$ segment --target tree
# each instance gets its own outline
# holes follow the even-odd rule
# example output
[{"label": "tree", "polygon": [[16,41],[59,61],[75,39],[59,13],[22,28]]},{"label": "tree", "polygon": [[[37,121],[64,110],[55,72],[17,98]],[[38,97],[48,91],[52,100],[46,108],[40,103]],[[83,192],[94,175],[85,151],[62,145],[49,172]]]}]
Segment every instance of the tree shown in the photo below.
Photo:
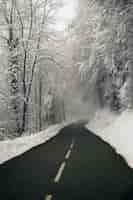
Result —
[{"label": "tree", "polygon": [[[2,38],[6,40],[7,44],[7,48],[9,49],[9,66],[10,76],[10,80],[9,84],[12,92],[11,96],[14,96],[13,101],[11,102],[16,117],[19,112],[21,117],[14,120],[17,124],[16,132],[22,134],[26,129],[26,125],[28,108],[30,101],[31,94],[35,71],[38,65],[39,58],[43,51],[45,59],[47,59],[47,54],[48,50],[47,45],[46,48],[43,46],[48,44],[46,43],[50,38],[52,33],[50,30],[50,24],[53,22],[55,11],[60,5],[58,1],[52,0],[53,1],[47,0],[43,0],[37,1],[29,0],[27,1],[23,0],[20,2],[15,0],[11,0],[7,1],[1,0],[1,5],[2,15],[4,20],[5,30],[3,33]],[[19,96],[19,101],[17,100]]]},{"label": "tree", "polygon": [[89,94],[91,86],[94,86],[95,93],[96,89],[100,98],[102,92],[104,98],[102,98],[102,105],[106,105],[117,111],[121,110],[121,103],[120,92],[129,75],[128,70],[128,63],[132,63],[132,13],[132,2],[123,0],[119,1],[110,1],[112,0],[104,1],[97,0],[91,1],[79,1],[80,7],[78,19],[75,24],[77,36],[78,36],[79,50],[83,52],[83,56],[78,58],[78,62],[81,64],[79,69],[81,77],[81,81],[85,84],[88,85],[87,89]]},{"label": "tree", "polygon": [[7,46],[8,56],[8,81],[10,93],[10,100],[11,116],[11,120],[12,120],[14,125],[12,126],[14,127],[12,131],[17,133],[19,132],[21,127],[20,120],[20,105],[19,107],[20,101],[19,74],[20,67],[19,66],[19,42],[20,42],[19,39],[14,31],[14,7],[14,3],[16,3],[12,0],[11,2],[10,0],[10,7],[8,7],[8,2],[6,1],[2,1],[0,2],[4,20],[6,22],[2,25],[6,27],[5,33],[6,34],[1,37],[5,40]]}]

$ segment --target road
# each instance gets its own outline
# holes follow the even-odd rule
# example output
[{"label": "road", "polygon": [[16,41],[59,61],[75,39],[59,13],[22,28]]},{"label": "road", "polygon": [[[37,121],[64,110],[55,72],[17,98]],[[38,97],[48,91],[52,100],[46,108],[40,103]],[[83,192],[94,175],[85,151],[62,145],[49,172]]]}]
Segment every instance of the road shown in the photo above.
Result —
[{"label": "road", "polygon": [[3,200],[126,200],[133,199],[132,192],[133,194],[133,171],[129,168],[124,160],[119,155],[115,153],[114,149],[91,132],[81,125],[73,124],[62,129],[57,136],[46,143],[34,148],[31,150],[16,158],[11,160],[0,166],[0,199]]}]

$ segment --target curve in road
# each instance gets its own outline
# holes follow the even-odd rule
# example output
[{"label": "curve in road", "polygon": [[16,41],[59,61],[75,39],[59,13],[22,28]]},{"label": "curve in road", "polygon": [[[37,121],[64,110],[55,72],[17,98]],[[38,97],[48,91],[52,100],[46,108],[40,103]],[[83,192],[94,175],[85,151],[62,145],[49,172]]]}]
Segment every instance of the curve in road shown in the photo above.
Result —
[{"label": "curve in road", "polygon": [[34,148],[20,156],[9,161],[0,166],[0,198],[3,200],[124,200],[133,199],[133,171],[128,166],[125,161],[120,155],[116,154],[115,150],[108,144],[103,141],[79,123],[73,124],[63,128],[57,136],[46,143]]}]

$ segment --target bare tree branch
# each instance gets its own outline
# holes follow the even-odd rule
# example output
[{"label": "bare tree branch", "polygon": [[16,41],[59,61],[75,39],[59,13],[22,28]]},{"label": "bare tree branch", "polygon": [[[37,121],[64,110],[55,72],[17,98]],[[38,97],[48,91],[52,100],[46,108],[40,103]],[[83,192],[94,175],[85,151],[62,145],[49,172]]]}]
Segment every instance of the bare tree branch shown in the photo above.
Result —
[{"label": "bare tree branch", "polygon": [[21,14],[15,2],[15,8],[17,12],[18,18],[19,16],[19,20],[21,27],[21,35],[23,41],[24,35],[24,26]]},{"label": "bare tree branch", "polygon": [[27,101],[29,101],[29,99],[31,91],[33,79],[35,69],[37,61],[38,55],[38,51],[40,47],[41,38],[41,34],[43,27],[45,23],[46,15],[45,16],[47,3],[48,0],[45,0],[45,2],[44,6],[42,19],[41,26],[37,42],[36,51],[32,66],[31,75],[29,83],[29,85],[26,98],[27,98]]},{"label": "bare tree branch", "polygon": [[28,41],[31,39],[32,32],[33,24],[33,4],[32,0],[30,0],[30,24],[29,28]]}]

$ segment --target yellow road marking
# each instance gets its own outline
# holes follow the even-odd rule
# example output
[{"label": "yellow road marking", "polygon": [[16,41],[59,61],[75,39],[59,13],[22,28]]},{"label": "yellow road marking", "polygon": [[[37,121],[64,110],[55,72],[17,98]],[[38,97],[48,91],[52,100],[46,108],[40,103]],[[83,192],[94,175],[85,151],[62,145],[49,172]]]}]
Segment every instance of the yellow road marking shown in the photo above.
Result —
[{"label": "yellow road marking", "polygon": [[71,154],[71,150],[69,149],[65,157],[65,159],[69,159],[69,158]]},{"label": "yellow road marking", "polygon": [[[57,183],[60,181],[62,175],[66,165],[66,164],[65,160],[61,165],[59,169],[55,178],[54,177],[54,182]],[[65,158],[66,160],[69,159],[70,155],[71,155],[72,149],[73,148],[75,143],[74,139],[73,138],[71,145],[70,144],[70,148],[66,154]]]},{"label": "yellow road marking", "polygon": [[70,148],[67,153],[65,157],[65,159],[69,159],[70,155],[71,155],[72,151],[73,148],[75,143],[74,139],[72,139],[72,144],[71,142]]},{"label": "yellow road marking", "polygon": [[[59,169],[55,178],[54,177],[54,182],[57,183],[60,181],[62,175],[66,165],[66,164],[65,160],[61,165]],[[74,139],[73,139],[71,144],[70,147],[70,148],[66,154],[65,157],[66,160],[69,159],[70,156],[75,143]],[[46,194],[45,200],[52,200],[53,196],[54,195],[49,194],[47,196]]]},{"label": "yellow road marking", "polygon": [[70,146],[71,149],[73,149],[75,143],[73,139],[72,142]]},{"label": "yellow road marking", "polygon": [[66,162],[63,162],[60,167],[54,180],[55,183],[58,183],[59,182],[63,172],[66,165]]},{"label": "yellow road marking", "polygon": [[46,195],[45,200],[52,200],[53,196],[51,194],[47,194],[49,195]]}]

